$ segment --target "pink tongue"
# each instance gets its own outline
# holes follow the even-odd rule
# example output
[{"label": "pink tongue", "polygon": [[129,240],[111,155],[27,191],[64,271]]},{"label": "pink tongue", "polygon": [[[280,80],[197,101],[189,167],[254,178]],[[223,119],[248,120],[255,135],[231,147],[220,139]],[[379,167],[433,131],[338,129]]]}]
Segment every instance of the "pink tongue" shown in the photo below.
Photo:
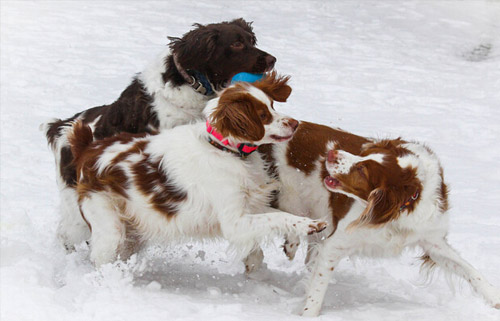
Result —
[{"label": "pink tongue", "polygon": [[330,176],[327,176],[324,181],[325,181],[326,184],[330,187],[334,188],[338,186],[339,185],[340,185],[338,181],[339,180],[337,180]]}]

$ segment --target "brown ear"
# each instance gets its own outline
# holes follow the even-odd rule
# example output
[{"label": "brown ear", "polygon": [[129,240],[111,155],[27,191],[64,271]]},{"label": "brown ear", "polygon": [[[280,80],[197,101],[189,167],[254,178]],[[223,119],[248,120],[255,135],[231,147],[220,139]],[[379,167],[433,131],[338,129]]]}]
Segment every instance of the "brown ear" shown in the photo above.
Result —
[{"label": "brown ear", "polygon": [[265,132],[264,127],[250,100],[244,98],[241,94],[237,96],[232,94],[221,96],[218,105],[210,116],[213,128],[225,137],[230,136],[247,141],[259,141],[264,136]]},{"label": "brown ear", "polygon": [[253,85],[261,90],[274,100],[280,102],[286,102],[291,93],[292,89],[287,83],[291,76],[280,76],[274,71],[267,75],[258,82],[253,83]]},{"label": "brown ear", "polygon": [[368,198],[368,205],[359,218],[348,225],[347,230],[360,227],[374,227],[388,222],[399,217],[400,211],[401,201],[399,200],[398,193],[393,190],[393,189],[385,187],[386,188],[377,188],[371,192]]}]

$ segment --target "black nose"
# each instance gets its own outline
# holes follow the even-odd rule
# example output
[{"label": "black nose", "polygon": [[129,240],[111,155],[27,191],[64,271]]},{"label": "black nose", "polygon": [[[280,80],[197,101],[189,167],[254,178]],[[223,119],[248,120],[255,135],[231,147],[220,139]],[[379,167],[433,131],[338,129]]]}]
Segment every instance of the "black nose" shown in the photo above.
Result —
[{"label": "black nose", "polygon": [[276,62],[276,58],[273,56],[269,55],[267,56],[266,56],[265,60],[267,69],[269,70],[273,68]]}]

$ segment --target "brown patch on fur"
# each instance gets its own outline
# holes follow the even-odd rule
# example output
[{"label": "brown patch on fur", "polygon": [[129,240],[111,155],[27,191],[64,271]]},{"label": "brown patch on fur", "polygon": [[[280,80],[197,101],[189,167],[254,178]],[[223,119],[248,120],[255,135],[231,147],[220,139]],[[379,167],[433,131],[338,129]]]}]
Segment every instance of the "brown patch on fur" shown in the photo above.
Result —
[{"label": "brown patch on fur", "polygon": [[[145,153],[148,142],[144,140],[138,140],[125,151],[117,154],[110,162],[102,173],[97,173],[97,162],[107,148],[114,144],[129,144],[135,139],[144,137],[144,135],[135,135],[124,133],[116,136],[93,142],[91,128],[78,122],[74,127],[74,132],[69,137],[77,167],[78,179],[77,189],[80,199],[86,196],[89,192],[110,191],[126,199],[128,198],[127,190],[132,183],[136,185],[139,190],[149,201],[154,209],[170,217],[175,214],[177,205],[187,198],[187,193],[176,187],[161,168],[160,160],[153,161],[149,154]],[[141,155],[142,160],[134,162],[131,166],[132,177],[128,177],[120,165],[131,155]],[[124,205],[121,210],[125,211]]]},{"label": "brown patch on fur", "polygon": [[126,190],[128,186],[128,178],[123,170],[111,162],[106,169],[100,174],[98,174],[96,165],[99,158],[108,147],[116,143],[123,144],[129,143],[136,138],[142,138],[146,134],[133,134],[125,133],[112,137],[97,141],[93,141],[92,132],[89,126],[85,125],[78,121],[74,126],[73,131],[68,137],[69,142],[74,156],[74,164],[76,165],[77,183],[77,190],[80,200],[92,191],[100,191],[109,190],[123,197],[127,198]]},{"label": "brown patch on fur", "polygon": [[149,197],[149,201],[154,209],[162,213],[168,218],[169,218],[176,214],[178,204],[187,198],[187,193],[179,189],[168,177],[163,168],[161,168],[160,160],[153,161],[146,153],[144,156],[144,160],[133,164],[132,169],[134,183],[143,194],[147,197]]},{"label": "brown patch on fur", "polygon": [[[359,155],[364,156],[375,154],[385,154],[383,163],[381,164],[373,160],[366,160],[353,165],[348,174],[338,174],[334,176],[340,182],[342,190],[355,195],[367,201],[368,205],[359,218],[351,223],[348,228],[360,226],[369,226],[374,227],[396,219],[401,215],[401,206],[407,202],[418,190],[420,194],[422,190],[422,185],[416,176],[416,169],[411,167],[401,168],[396,158],[412,153],[399,145],[405,142],[397,138],[397,140],[386,140],[367,145],[363,149]],[[408,213],[412,212],[419,200],[420,196],[404,208]]]},{"label": "brown patch on fur", "polygon": [[388,153],[396,157],[400,157],[413,153],[400,145],[408,143],[400,138],[396,139],[388,139],[377,141],[371,142],[363,145],[362,152],[358,155],[365,156],[369,154],[373,154],[377,153],[386,154]]},{"label": "brown patch on fur", "polygon": [[288,144],[287,155],[287,161],[289,165],[298,169],[307,175],[311,174],[316,168],[316,164],[318,160],[324,159],[327,152],[326,148],[329,141],[336,141],[339,149],[345,150],[351,153],[358,154],[361,150],[362,145],[369,141],[365,138],[354,135],[346,132],[322,125],[302,121],[292,139]]},{"label": "brown patch on fur", "polygon": [[81,122],[76,122],[73,127],[73,132],[69,135],[68,139],[71,147],[71,152],[74,157],[74,163],[79,163],[82,157],[85,152],[89,147],[93,141],[93,134],[91,129],[89,126],[85,125]]},{"label": "brown patch on fur", "polygon": [[259,81],[258,81],[253,84],[256,88],[258,88],[268,95],[271,99],[280,102],[286,102],[291,93],[292,88],[286,84],[290,80],[290,76],[280,76],[274,71],[264,77]]},{"label": "brown patch on fur", "polygon": [[333,228],[332,232],[329,236],[333,235],[337,228],[338,222],[344,218],[347,214],[355,200],[343,194],[337,193],[330,193],[329,200],[329,206],[331,211]]},{"label": "brown patch on fur", "polygon": [[436,268],[436,264],[431,258],[428,254],[424,254],[419,258],[423,261],[421,265],[421,270],[427,269],[428,270],[432,270],[435,266]]},{"label": "brown patch on fur", "polygon": [[442,167],[440,167],[439,172],[439,174],[441,178],[441,184],[439,194],[439,206],[442,213],[445,213],[449,208],[448,194],[449,194],[448,186],[445,184],[444,180],[443,171]]},{"label": "brown patch on fur", "polygon": [[60,155],[60,167],[59,169],[61,176],[68,186],[75,187],[77,178],[76,175],[76,171],[73,160],[73,155],[69,146],[65,146],[61,148]]}]

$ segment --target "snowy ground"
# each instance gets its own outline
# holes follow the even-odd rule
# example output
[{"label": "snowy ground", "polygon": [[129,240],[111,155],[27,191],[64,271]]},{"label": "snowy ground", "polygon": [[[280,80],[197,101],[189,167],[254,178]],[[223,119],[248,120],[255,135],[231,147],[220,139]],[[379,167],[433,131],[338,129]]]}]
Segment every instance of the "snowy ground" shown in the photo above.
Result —
[{"label": "snowy ground", "polygon": [[[252,280],[243,275],[243,265],[225,252],[226,243],[187,244],[150,248],[127,263],[108,265],[97,272],[88,261],[88,249],[83,244],[76,253],[66,255],[55,239],[58,197],[54,177],[53,159],[37,126],[50,117],[65,117],[92,106],[112,102],[135,74],[165,47],[167,35],[180,36],[195,22],[208,23],[240,17],[253,20],[260,47],[278,57],[277,70],[292,75],[293,94],[282,110],[297,118],[340,127],[362,135],[381,137],[401,136],[426,142],[441,156],[447,180],[451,186],[452,222],[449,238],[452,245],[496,286],[500,285],[500,1],[451,2],[345,1],[216,1],[201,0],[192,2],[104,1],[1,1],[1,241],[0,320],[34,320],[301,320],[295,313],[302,303],[303,289],[300,280],[307,274],[303,264],[304,248],[294,262],[288,262],[278,247],[279,240],[266,247],[267,268]],[[422,286],[415,252],[407,252],[398,260],[343,260],[330,286],[320,320],[500,320],[500,312],[485,305],[465,284],[458,282],[456,294],[451,291],[442,275],[437,275],[429,286]]]}]

